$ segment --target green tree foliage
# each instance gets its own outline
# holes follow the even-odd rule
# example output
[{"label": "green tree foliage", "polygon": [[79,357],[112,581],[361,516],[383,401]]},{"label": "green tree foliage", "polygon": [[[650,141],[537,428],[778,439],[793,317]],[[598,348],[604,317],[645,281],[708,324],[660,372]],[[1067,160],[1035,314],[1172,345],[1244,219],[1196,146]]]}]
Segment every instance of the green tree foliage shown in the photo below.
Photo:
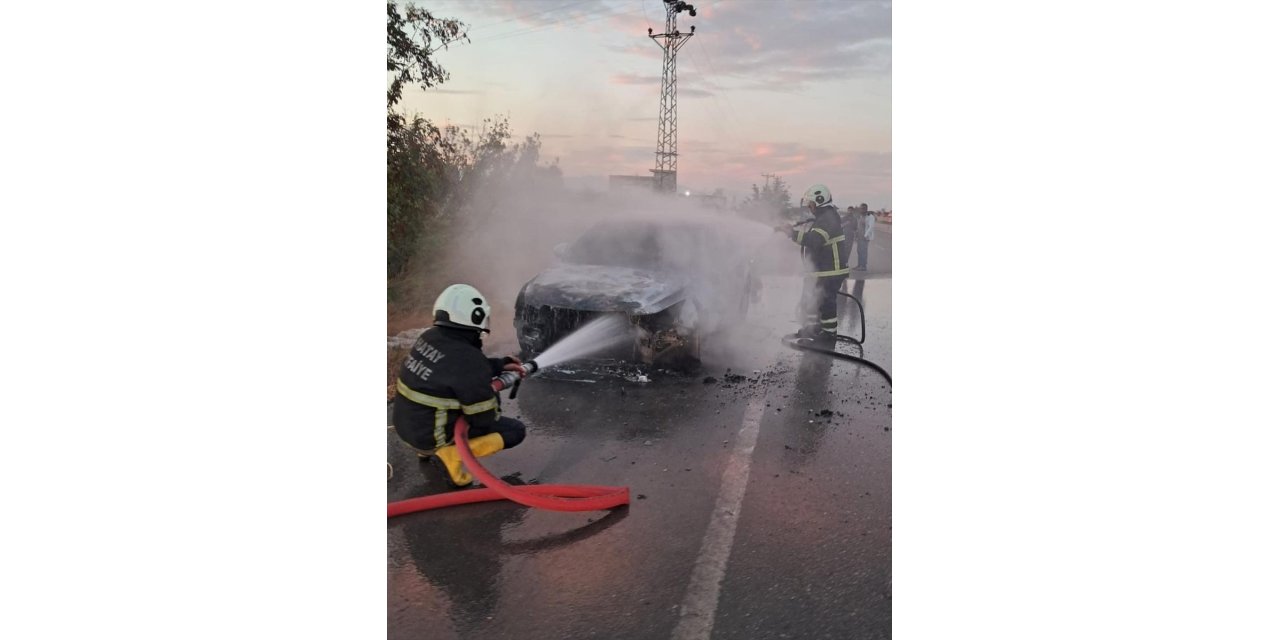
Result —
[{"label": "green tree foliage", "polygon": [[465,24],[453,19],[437,18],[427,11],[410,5],[402,9],[393,2],[387,2],[387,68],[389,76],[387,95],[387,248],[389,282],[403,276],[421,253],[432,254],[446,239],[443,229],[453,231],[485,219],[498,205],[498,196],[514,189],[528,190],[560,185],[559,167],[540,165],[541,139],[535,134],[515,143],[506,117],[486,121],[474,132],[455,126],[440,127],[419,114],[407,115],[395,109],[408,85],[430,88],[449,80],[449,74],[432,56],[437,50],[467,39]]},{"label": "green tree foliage", "polygon": [[430,143],[431,137],[439,138],[440,130],[419,115],[405,123],[403,116],[395,114],[396,126],[388,125],[387,168],[387,243],[388,277],[392,278],[402,271],[412,257],[427,221],[439,217],[437,198],[444,192],[447,179],[441,157],[436,147]]},{"label": "green tree foliage", "polygon": [[465,31],[466,25],[457,20],[436,18],[428,11],[408,4],[402,14],[394,1],[387,3],[387,72],[393,76],[387,91],[388,109],[400,101],[405,84],[419,84],[427,89],[447,81],[450,75],[430,57],[436,51],[458,41],[469,41]]},{"label": "green tree foliage", "polygon": [[445,158],[452,154],[442,131],[428,120],[416,114],[411,118],[394,110],[407,84],[430,88],[446,81],[450,75],[431,56],[440,48],[466,38],[464,24],[456,20],[437,18],[426,10],[410,5],[401,10],[394,2],[387,2],[387,69],[390,79],[387,91],[387,240],[388,279],[402,272],[413,256],[429,222],[440,215],[440,202],[446,194],[449,174]]}]

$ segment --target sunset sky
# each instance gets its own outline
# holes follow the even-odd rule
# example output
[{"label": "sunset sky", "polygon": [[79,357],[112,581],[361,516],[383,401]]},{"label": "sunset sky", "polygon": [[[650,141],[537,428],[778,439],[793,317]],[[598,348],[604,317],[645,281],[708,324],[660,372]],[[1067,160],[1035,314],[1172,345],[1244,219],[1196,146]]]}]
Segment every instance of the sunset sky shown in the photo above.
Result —
[{"label": "sunset sky", "polygon": [[[679,30],[698,29],[678,54],[678,175],[680,188],[703,194],[718,188],[742,197],[769,172],[788,182],[795,201],[810,183],[826,183],[840,207],[866,201],[872,208],[891,207],[891,11],[889,1],[837,0],[694,0],[698,16],[679,15]],[[470,40],[436,53],[452,79],[434,90],[408,90],[400,107],[443,123],[473,126],[492,115],[508,115],[515,135],[540,133],[546,159],[558,158],[568,186],[604,189],[608,174],[648,175],[654,166],[662,49],[646,36],[649,26],[661,33],[665,15],[662,0],[439,0],[417,3],[440,17],[458,18],[469,25]]]}]

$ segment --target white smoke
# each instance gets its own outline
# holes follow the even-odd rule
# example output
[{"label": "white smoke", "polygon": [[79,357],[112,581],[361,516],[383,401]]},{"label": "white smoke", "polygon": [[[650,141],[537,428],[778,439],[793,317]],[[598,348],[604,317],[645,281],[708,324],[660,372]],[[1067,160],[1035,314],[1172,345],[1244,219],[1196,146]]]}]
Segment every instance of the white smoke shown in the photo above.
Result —
[{"label": "white smoke", "polygon": [[[454,233],[443,254],[434,258],[435,270],[422,280],[425,290],[419,299],[430,300],[445,286],[458,281],[474,285],[487,296],[493,309],[490,335],[486,337],[486,352],[514,353],[517,349],[513,326],[515,298],[523,285],[556,261],[555,246],[573,241],[599,221],[611,219],[655,222],[672,231],[658,233],[659,250],[667,260],[686,265],[695,285],[700,325],[707,333],[727,330],[744,320],[738,306],[741,292],[728,290],[740,286],[740,274],[729,272],[733,266],[753,262],[761,274],[799,274],[801,265],[797,246],[766,224],[749,219],[732,211],[717,211],[702,207],[694,198],[643,192],[599,193],[544,189],[535,194],[522,190],[487,195],[499,204],[488,211],[473,212]],[[712,224],[721,239],[710,247],[697,237],[676,231],[688,221]],[[787,315],[795,301],[782,301]]]}]

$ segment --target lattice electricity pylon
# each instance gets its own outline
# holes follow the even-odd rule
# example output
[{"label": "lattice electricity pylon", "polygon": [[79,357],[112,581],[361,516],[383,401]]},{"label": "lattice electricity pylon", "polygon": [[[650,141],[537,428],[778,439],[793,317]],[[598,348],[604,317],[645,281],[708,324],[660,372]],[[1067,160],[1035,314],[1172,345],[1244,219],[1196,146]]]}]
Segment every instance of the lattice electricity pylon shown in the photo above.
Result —
[{"label": "lattice electricity pylon", "polygon": [[695,27],[691,26],[689,33],[680,33],[676,25],[677,15],[686,9],[691,17],[696,17],[696,10],[692,4],[678,0],[664,0],[666,7],[665,33],[654,34],[651,27],[648,36],[664,49],[662,88],[659,112],[659,124],[655,168],[651,170],[654,174],[654,188],[660,192],[675,192],[676,186],[677,150],[676,53],[694,33]]}]

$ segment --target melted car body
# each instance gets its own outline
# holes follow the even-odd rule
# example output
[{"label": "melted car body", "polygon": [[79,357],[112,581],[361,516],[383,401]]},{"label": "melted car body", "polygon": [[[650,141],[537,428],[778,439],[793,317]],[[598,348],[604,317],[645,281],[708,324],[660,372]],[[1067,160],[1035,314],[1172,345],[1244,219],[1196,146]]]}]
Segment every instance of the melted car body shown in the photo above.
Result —
[{"label": "melted car body", "polygon": [[698,363],[702,338],[740,319],[748,306],[754,280],[747,252],[736,245],[722,220],[690,220],[659,222],[635,220],[607,220],[596,224],[575,241],[557,248],[558,262],[526,283],[517,297],[514,323],[522,354],[534,356],[594,317],[604,314],[626,315],[635,337],[628,353],[611,354],[650,364],[684,366]]}]

